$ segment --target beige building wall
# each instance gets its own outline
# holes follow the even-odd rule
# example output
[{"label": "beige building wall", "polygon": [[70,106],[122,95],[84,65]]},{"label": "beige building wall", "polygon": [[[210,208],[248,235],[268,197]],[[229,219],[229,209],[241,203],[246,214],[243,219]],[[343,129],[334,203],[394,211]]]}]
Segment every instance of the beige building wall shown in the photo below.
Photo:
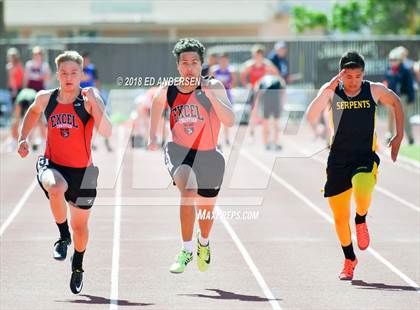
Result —
[{"label": "beige building wall", "polygon": [[50,37],[77,36],[92,32],[96,36],[129,37],[150,37],[174,39],[178,37],[190,36],[199,37],[250,37],[269,38],[281,36],[289,36],[293,34],[289,22],[289,17],[276,11],[278,0],[245,1],[239,0],[213,1],[207,0],[188,1],[184,0],[134,1],[112,0],[101,1],[95,0],[36,0],[5,0],[5,23],[6,31],[16,31],[22,38],[39,37]]}]

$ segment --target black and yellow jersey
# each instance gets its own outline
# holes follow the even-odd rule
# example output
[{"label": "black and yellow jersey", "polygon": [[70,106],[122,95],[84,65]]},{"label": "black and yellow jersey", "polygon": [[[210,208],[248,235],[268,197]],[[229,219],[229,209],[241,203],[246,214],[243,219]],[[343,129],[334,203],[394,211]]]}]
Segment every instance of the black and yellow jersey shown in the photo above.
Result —
[{"label": "black and yellow jersey", "polygon": [[375,121],[377,104],[373,98],[369,81],[363,81],[361,87],[359,94],[351,98],[345,94],[343,86],[340,83],[335,90],[331,106],[331,118],[333,133],[330,154],[330,158],[356,158],[368,156],[375,152],[376,148],[376,144]]}]

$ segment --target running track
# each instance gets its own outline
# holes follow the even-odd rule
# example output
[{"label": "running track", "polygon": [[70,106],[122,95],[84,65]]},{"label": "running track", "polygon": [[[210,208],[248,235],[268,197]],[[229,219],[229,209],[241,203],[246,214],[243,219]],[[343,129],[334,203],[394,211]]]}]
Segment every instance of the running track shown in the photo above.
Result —
[{"label": "running track", "polygon": [[331,213],[320,190],[324,184],[326,151],[322,151],[323,143],[313,140],[310,134],[284,135],[282,152],[266,152],[258,141],[253,143],[244,127],[234,133],[238,139],[233,149],[224,149],[228,166],[218,208],[222,211],[240,212],[240,216],[253,216],[258,212],[258,219],[219,218],[214,225],[211,238],[212,264],[208,272],[199,273],[195,259],[182,275],[169,274],[168,269],[180,246],[177,192],[171,184],[164,166],[162,152],[153,153],[127,148],[128,129],[117,126],[112,139],[114,153],[106,153],[101,138],[97,143],[99,147],[93,156],[101,169],[97,202],[93,209],[90,224],[90,240],[85,257],[85,281],[81,296],[73,295],[68,286],[70,271],[69,259],[61,263],[52,259],[52,247],[58,233],[44,195],[34,182],[36,153],[23,160],[13,153],[1,152],[0,309],[281,309],[420,309],[420,196],[420,170],[417,166],[403,162],[395,164],[383,153],[377,186],[368,218],[372,241],[370,250],[364,252],[356,251],[359,261],[353,282],[342,282],[337,279],[342,263],[342,255],[331,220]]}]

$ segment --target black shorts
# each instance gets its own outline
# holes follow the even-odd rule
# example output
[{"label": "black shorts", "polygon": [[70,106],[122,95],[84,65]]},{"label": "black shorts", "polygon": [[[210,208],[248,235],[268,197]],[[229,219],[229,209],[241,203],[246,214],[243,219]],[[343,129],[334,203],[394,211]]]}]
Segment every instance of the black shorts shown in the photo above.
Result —
[{"label": "black shorts", "polygon": [[369,155],[350,159],[349,157],[342,156],[342,159],[329,155],[326,173],[327,171],[327,180],[324,189],[324,197],[329,197],[334,196],[346,191],[352,187],[352,179],[355,174],[362,172],[368,173],[374,171],[374,162],[378,167],[381,161],[376,153],[373,153]]},{"label": "black shorts", "polygon": [[274,90],[268,89],[270,90],[267,90],[261,95],[260,100],[260,104],[262,105],[263,113],[263,119],[267,119],[273,116],[273,118],[279,118],[280,116],[280,93],[278,90]]},{"label": "black shorts", "polygon": [[37,180],[48,199],[49,197],[48,193],[44,188],[41,182],[42,173],[47,169],[51,168],[56,170],[61,174],[68,184],[68,188],[65,194],[65,200],[74,204],[81,209],[90,209],[94,203],[97,193],[96,189],[97,187],[97,182],[99,171],[98,167],[92,165],[85,168],[75,168],[58,165],[52,162],[44,156],[40,156],[38,160],[36,168],[37,170]]},{"label": "black shorts", "polygon": [[186,148],[172,142],[168,142],[164,149],[165,157],[165,163],[172,178],[174,178],[174,174],[179,166],[184,164],[191,167],[195,174],[198,187],[197,192],[201,197],[216,197],[222,185],[225,167],[225,161],[222,153],[218,150],[200,151]]}]

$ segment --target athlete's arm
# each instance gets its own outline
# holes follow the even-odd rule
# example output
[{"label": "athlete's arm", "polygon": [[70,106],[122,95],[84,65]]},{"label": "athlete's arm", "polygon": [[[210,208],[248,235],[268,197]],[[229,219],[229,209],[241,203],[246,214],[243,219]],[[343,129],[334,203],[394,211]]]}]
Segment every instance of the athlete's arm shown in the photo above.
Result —
[{"label": "athlete's arm", "polygon": [[103,101],[99,95],[95,93],[94,89],[91,87],[82,89],[82,95],[84,99],[86,111],[93,117],[98,133],[107,138],[111,137],[112,133],[112,124],[105,111],[105,106]]},{"label": "athlete's arm", "polygon": [[343,69],[339,74],[334,77],[328,82],[323,85],[320,89],[316,97],[310,104],[308,108],[306,113],[306,117],[309,123],[313,126],[317,124],[322,113],[331,103],[333,97],[334,91],[338,84],[346,69]]},{"label": "athlete's arm", "polygon": [[334,92],[334,91],[327,87],[328,83],[327,83],[322,86],[314,100],[310,103],[306,113],[306,118],[309,123],[313,126],[315,126],[319,121],[321,115],[323,111],[327,109],[330,106]]},{"label": "athlete's arm", "polygon": [[164,111],[166,103],[166,98],[168,86],[162,86],[156,93],[153,98],[152,103],[150,119],[150,124],[148,144],[148,149],[154,151],[158,149],[157,142],[157,133],[159,124],[162,118],[162,115]]},{"label": "athlete's arm", "polygon": [[393,91],[387,88],[381,83],[375,83],[371,82],[371,88],[372,94],[375,100],[385,105],[389,106],[393,109],[395,117],[396,127],[396,135],[391,139],[389,143],[389,147],[391,147],[391,157],[394,162],[396,161],[401,143],[404,136],[404,114],[400,99]]},{"label": "athlete's arm", "polygon": [[228,127],[232,127],[235,123],[235,116],[233,112],[232,105],[227,96],[226,91],[222,83],[216,79],[206,80],[203,79],[201,83],[202,89],[203,91],[209,99],[219,119],[224,125]]},{"label": "athlete's arm", "polygon": [[20,132],[18,140],[18,153],[22,158],[27,156],[29,152],[29,148],[27,138],[33,128],[37,124],[42,113],[45,109],[48,103],[51,93],[51,91],[42,90],[38,92],[34,101],[28,109],[23,119],[23,123]]}]

